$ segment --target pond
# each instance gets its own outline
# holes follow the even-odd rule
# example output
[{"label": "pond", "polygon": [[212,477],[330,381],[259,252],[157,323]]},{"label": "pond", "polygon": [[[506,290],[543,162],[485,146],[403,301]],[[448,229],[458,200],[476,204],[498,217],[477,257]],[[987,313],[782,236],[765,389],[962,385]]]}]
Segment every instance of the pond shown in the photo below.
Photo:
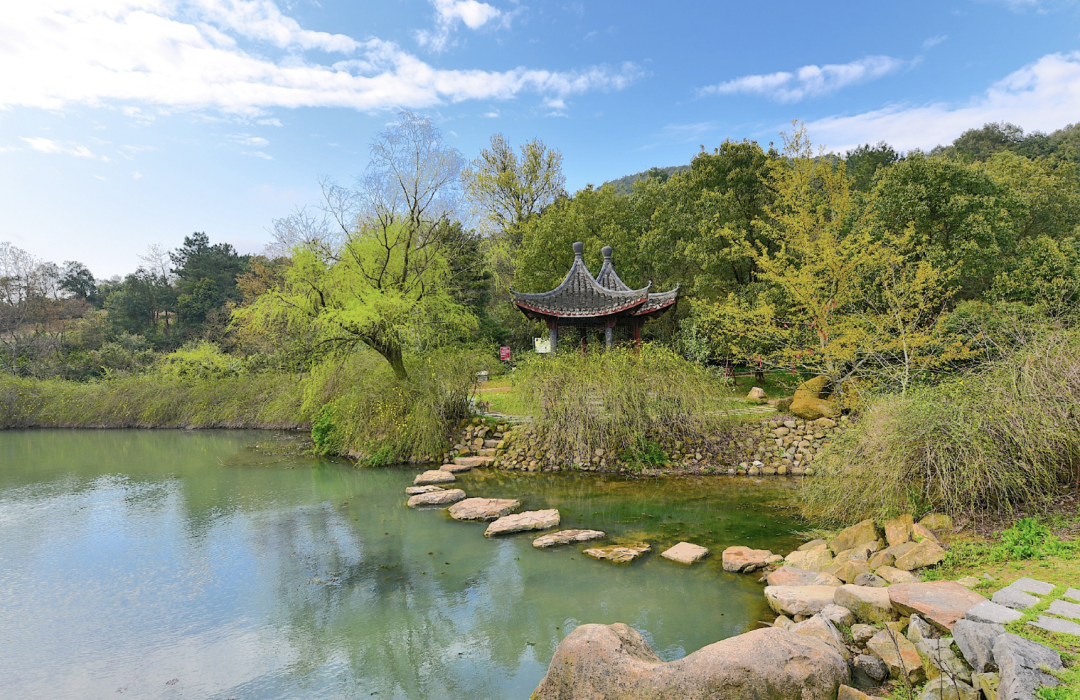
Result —
[{"label": "pond", "polygon": [[[564,528],[601,528],[615,541],[645,539],[654,552],[628,566],[595,561],[580,555],[586,545],[537,551],[528,533],[494,540],[482,536],[484,524],[454,522],[442,510],[408,510],[403,492],[418,470],[405,468],[364,469],[294,454],[280,434],[250,431],[0,431],[0,696],[46,698],[280,698],[483,699],[527,698],[544,674],[556,644],[579,624],[624,622],[642,631],[663,658],[670,660],[749,629],[770,616],[756,576],[723,573],[718,551],[738,543],[785,553],[797,545],[792,479],[725,477],[634,479],[578,474],[524,474],[485,470],[459,475],[458,483],[469,495],[520,498],[526,509],[559,508]],[[657,552],[683,539],[709,546],[715,554],[691,568],[663,560]]]}]

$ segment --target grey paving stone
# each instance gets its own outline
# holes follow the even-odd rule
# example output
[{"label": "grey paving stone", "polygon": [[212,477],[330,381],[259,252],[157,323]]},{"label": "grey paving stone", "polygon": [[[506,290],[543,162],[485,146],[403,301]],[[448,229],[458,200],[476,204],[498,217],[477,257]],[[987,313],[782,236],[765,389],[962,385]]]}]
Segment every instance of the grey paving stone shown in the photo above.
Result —
[{"label": "grey paving stone", "polygon": [[1042,664],[1055,671],[1062,668],[1060,655],[1052,649],[1013,634],[1006,633],[998,638],[994,647],[994,656],[1000,670],[1000,684],[998,690],[998,700],[1034,700],[1037,688],[1041,685],[1056,686],[1060,683],[1052,676],[1039,670]]},{"label": "grey paving stone", "polygon": [[1080,590],[1073,588],[1069,588],[1062,596],[1080,602]]},{"label": "grey paving stone", "polygon": [[1007,587],[1027,593],[1038,595],[1045,595],[1049,593],[1054,589],[1054,585],[1026,577],[1022,577]]},{"label": "grey paving stone", "polygon": [[1040,615],[1038,620],[1028,623],[1029,625],[1049,631],[1070,634],[1080,637],[1080,624],[1067,620]]},{"label": "grey paving stone", "polygon": [[977,622],[1004,625],[1022,617],[1021,613],[990,601],[984,601],[967,610],[964,618]]},{"label": "grey paving stone", "polygon": [[964,619],[956,622],[952,631],[956,643],[968,664],[977,672],[986,672],[996,669],[993,656],[993,648],[998,638],[1006,632],[1003,625],[980,623]]},{"label": "grey paving stone", "polygon": [[1061,600],[1057,600],[1052,602],[1047,611],[1052,614],[1071,618],[1080,619],[1080,604],[1071,603]]},{"label": "grey paving stone", "polygon": [[1015,610],[1024,610],[1040,602],[1039,598],[1009,587],[1000,590],[993,595],[991,600],[993,602]]}]

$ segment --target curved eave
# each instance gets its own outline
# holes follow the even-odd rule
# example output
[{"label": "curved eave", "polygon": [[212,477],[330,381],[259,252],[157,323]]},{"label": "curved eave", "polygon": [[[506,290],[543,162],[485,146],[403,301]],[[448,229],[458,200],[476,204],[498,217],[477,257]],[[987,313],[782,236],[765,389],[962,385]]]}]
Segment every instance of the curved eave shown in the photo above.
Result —
[{"label": "curved eave", "polygon": [[549,317],[564,318],[601,318],[617,314],[640,307],[648,302],[647,295],[643,295],[626,303],[613,307],[592,311],[573,311],[555,310],[550,308],[528,303],[520,299],[515,299],[514,304],[523,310]]},{"label": "curved eave", "polygon": [[596,280],[598,284],[607,289],[618,291],[641,291],[639,290],[631,290],[621,279],[615,271],[609,260],[605,260],[600,271],[596,276]]}]

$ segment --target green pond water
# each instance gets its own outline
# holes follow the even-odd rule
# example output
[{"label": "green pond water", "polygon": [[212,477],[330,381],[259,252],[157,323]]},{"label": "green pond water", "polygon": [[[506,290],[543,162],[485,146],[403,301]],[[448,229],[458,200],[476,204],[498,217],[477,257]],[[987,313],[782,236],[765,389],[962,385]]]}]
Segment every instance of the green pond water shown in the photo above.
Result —
[{"label": "green pond water", "polygon": [[[0,431],[0,698],[281,698],[526,699],[542,677],[556,645],[579,624],[624,622],[640,630],[664,659],[671,660],[754,627],[754,621],[770,617],[756,576],[725,574],[718,553],[733,543],[787,552],[796,546],[792,480],[725,477],[652,480],[565,474],[522,474],[483,469],[459,476],[458,485],[471,495],[520,498],[526,509],[559,508],[563,527],[606,530],[612,541],[646,539],[654,552],[628,566],[595,561],[580,555],[586,544],[554,550],[534,550],[530,533],[492,540],[481,536],[485,525],[453,522],[443,510],[416,511],[404,507],[404,491],[418,470],[403,468],[366,469],[288,454],[278,433],[235,431]],[[682,539],[709,546],[715,554],[692,568],[665,561],[656,553]]]}]

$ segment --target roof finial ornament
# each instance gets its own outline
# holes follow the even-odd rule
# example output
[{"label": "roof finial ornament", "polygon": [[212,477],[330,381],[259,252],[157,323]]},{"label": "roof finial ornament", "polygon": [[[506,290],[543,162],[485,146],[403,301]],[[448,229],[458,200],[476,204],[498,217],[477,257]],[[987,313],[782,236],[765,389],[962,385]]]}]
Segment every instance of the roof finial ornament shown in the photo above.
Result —
[{"label": "roof finial ornament", "polygon": [[572,246],[576,259],[580,260],[582,256],[583,252],[583,242],[574,242]]},{"label": "roof finial ornament", "polygon": [[610,262],[612,255],[613,250],[611,246],[604,246],[602,249],[602,253],[605,261]]}]

